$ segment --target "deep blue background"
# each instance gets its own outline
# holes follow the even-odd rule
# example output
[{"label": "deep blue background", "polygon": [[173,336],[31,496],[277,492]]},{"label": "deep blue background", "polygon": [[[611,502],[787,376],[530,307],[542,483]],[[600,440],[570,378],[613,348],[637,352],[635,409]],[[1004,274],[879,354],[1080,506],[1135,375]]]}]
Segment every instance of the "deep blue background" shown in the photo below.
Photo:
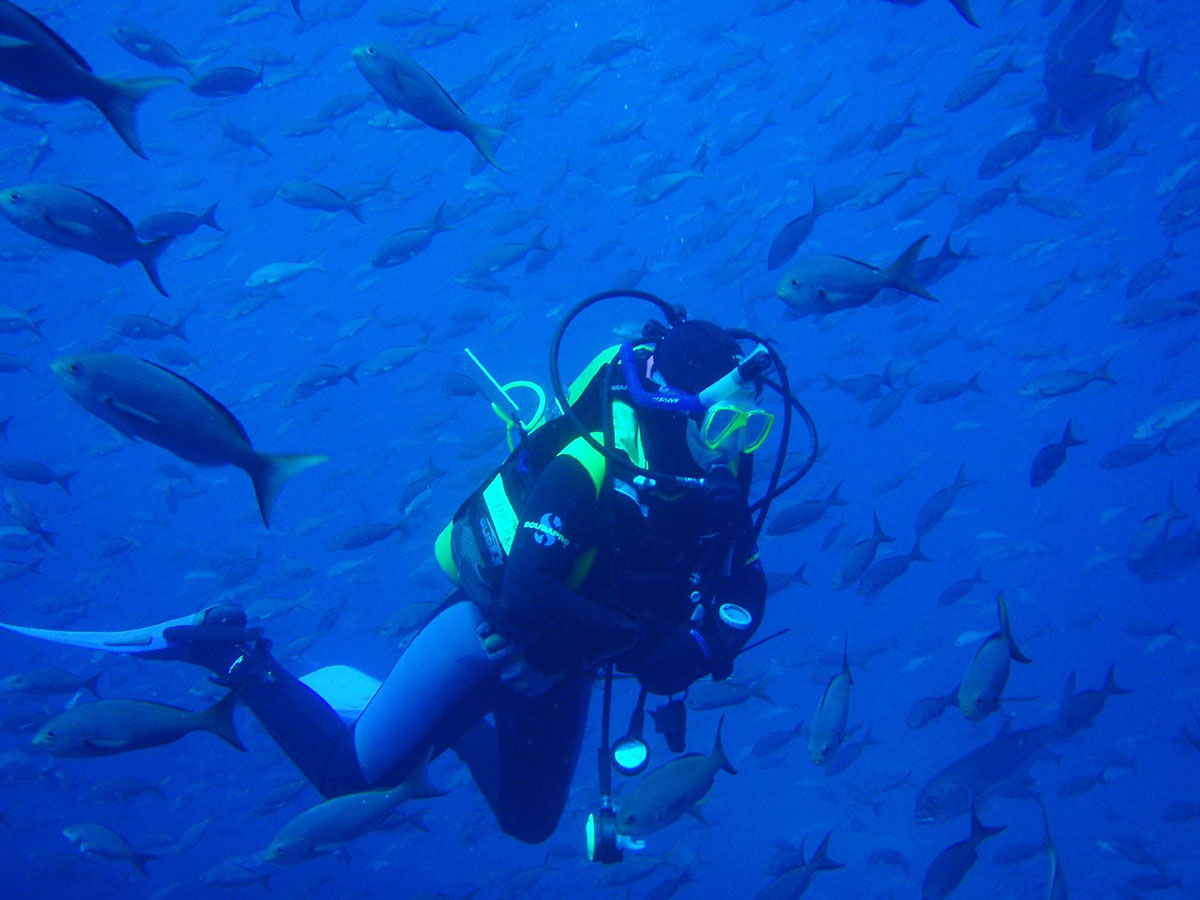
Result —
[{"label": "deep blue background", "polygon": [[[1169,245],[1158,214],[1196,155],[1195,5],[1185,0],[1128,0],[1101,70],[1131,76],[1150,47],[1161,106],[1143,97],[1127,133],[1103,154],[1092,154],[1087,135],[1049,142],[997,181],[977,181],[978,161],[1006,134],[1032,126],[1047,39],[1069,4],[974,0],[978,31],[941,0],[910,9],[881,2],[803,2],[763,17],[720,3],[549,3],[519,19],[504,5],[451,1],[439,21],[476,21],[477,32],[412,54],[451,91],[488,70],[494,77],[462,105],[473,118],[507,130],[497,173],[457,134],[371,127],[386,111],[375,99],[318,136],[287,137],[289,128],[338,95],[368,93],[349,51],[367,40],[403,46],[421,32],[378,24],[391,5],[305,2],[306,25],[285,5],[250,25],[228,24],[215,4],[81,3],[34,9],[102,74],[156,74],[109,39],[108,27],[129,18],[211,65],[250,65],[270,51],[264,86],[231,100],[201,100],[180,84],[150,96],[138,117],[149,160],[138,160],[87,105],[34,106],[56,149],[33,176],[94,191],[137,221],[159,210],[217,207],[224,234],[203,229],[169,249],[159,268],[171,298],[159,297],[136,264],[121,269],[46,246],[0,222],[0,301],[45,319],[44,336],[0,333],[0,349],[30,362],[30,370],[0,375],[0,417],[13,416],[0,453],[78,472],[71,491],[9,481],[59,537],[39,570],[0,587],[2,619],[52,627],[120,627],[164,619],[213,603],[231,566],[258,562],[226,598],[303,600],[303,607],[266,624],[278,647],[311,634],[322,612],[341,606],[340,620],[290,662],[298,672],[342,661],[383,677],[399,648],[378,629],[406,604],[439,600],[447,588],[432,562],[432,539],[456,506],[502,456],[501,446],[467,460],[463,444],[497,425],[479,399],[451,396],[442,385],[468,343],[502,378],[548,381],[546,346],[561,311],[644,266],[641,284],[698,315],[772,334],[821,430],[823,457],[805,482],[775,509],[841,487],[847,501],[808,531],[762,542],[768,571],[788,574],[805,562],[808,581],[773,595],[763,633],[788,625],[790,634],[739,660],[739,680],[770,672],[774,707],[756,699],[728,711],[724,741],[741,775],[720,774],[703,813],[653,837],[647,854],[695,854],[694,878],[679,896],[751,896],[765,886],[772,843],[805,841],[809,850],[832,828],[830,854],[847,868],[818,876],[809,897],[912,897],[933,855],[967,834],[966,820],[933,827],[912,824],[913,786],[877,791],[908,772],[916,784],[996,731],[997,718],[974,726],[954,710],[921,732],[905,724],[911,702],[953,688],[982,635],[995,628],[995,590],[1006,590],[1018,643],[1035,663],[1014,669],[1008,693],[1039,698],[1010,707],[1018,728],[1053,718],[1068,671],[1095,688],[1113,662],[1123,688],[1096,723],[1033,766],[1075,897],[1144,896],[1125,884],[1139,869],[1103,848],[1112,837],[1139,838],[1194,892],[1197,825],[1162,822],[1168,801],[1199,800],[1196,747],[1172,740],[1196,725],[1195,560],[1157,584],[1138,579],[1124,561],[1142,519],[1165,509],[1171,483],[1185,512],[1199,511],[1195,430],[1176,436],[1173,453],[1118,471],[1097,466],[1155,408],[1200,396],[1194,318],[1133,331],[1119,326],[1129,275]],[[221,859],[261,851],[286,819],[316,799],[314,791],[264,818],[249,812],[294,772],[248,715],[238,714],[249,757],[203,735],[123,758],[60,761],[31,752],[28,732],[0,735],[0,809],[9,808],[0,854],[12,897],[214,896],[197,878]],[[101,344],[115,316],[142,312],[168,320],[194,308],[186,329],[197,365],[176,368],[230,406],[261,450],[327,452],[333,462],[294,479],[265,532],[240,471],[191,469],[152,445],[129,445],[57,389],[47,365],[55,356]],[[569,811],[547,847],[525,847],[501,835],[462,769],[446,758],[433,771],[454,793],[428,805],[429,835],[406,827],[352,844],[349,865],[327,859],[275,874],[273,887],[294,896],[408,896],[482,888],[480,896],[625,896],[605,871],[582,860],[582,822],[597,790],[590,731]],[[821,218],[801,253],[837,252],[885,265],[923,233],[935,252],[965,200],[1020,173],[1027,192],[1068,202],[1078,214],[1061,220],[1013,202],[951,234],[978,255],[931,288],[941,303],[896,297],[833,319],[786,321],[765,261],[771,238],[822,193],[919,163],[929,176],[875,209],[848,202]],[[848,630],[856,682],[850,718],[882,742],[842,775],[827,779],[797,741],[764,762],[747,754],[760,735],[810,718]],[[904,553],[919,506],[963,465],[976,481],[922,545],[929,556],[873,602],[829,588],[848,546],[869,534],[873,509]],[[42,665],[104,674],[101,694],[197,706],[198,670],[88,654],[0,637],[0,676]],[[913,364],[913,338],[953,330],[950,338],[916,360],[915,383],[979,376],[985,390],[932,406],[905,403],[882,428],[868,428],[869,406],[822,382]],[[1039,897],[1045,857],[1003,867],[991,859],[1007,843],[1042,840],[1038,811],[1028,798],[990,800],[981,817],[1009,831],[987,843],[958,897]],[[391,347],[419,343],[428,328],[433,349],[398,371],[283,406],[288,388],[313,364],[351,365]],[[544,223],[560,253],[539,273],[498,272],[508,294],[475,292],[452,281],[495,244],[530,238]],[[396,521],[399,494],[432,457],[445,470],[406,535],[353,553],[334,549],[344,532],[369,521]],[[394,189],[364,204],[365,223],[272,200],[280,183],[309,178],[341,190],[388,176]],[[83,861],[58,832],[76,821],[104,822],[161,859],[146,882],[127,864]],[[478,197],[492,198],[403,267],[375,270],[370,259],[385,236]],[[657,205],[633,205],[638,170],[659,153],[685,171],[702,139],[708,141],[708,171]],[[582,320],[563,353],[568,375],[605,345],[611,325],[645,319],[646,307],[618,303]],[[1029,378],[1059,368],[1094,368],[1111,355],[1115,380],[1045,403],[1019,395]],[[319,259],[322,265],[243,318],[247,276],[265,263]],[[947,114],[944,97],[970,72],[999,64],[1012,50],[1023,69],[966,110]],[[39,132],[5,121],[0,136],[0,183],[24,184]],[[1069,421],[1086,441],[1044,488],[1029,487],[1030,461]],[[914,126],[889,148],[826,159],[845,134],[903,119],[913,99]],[[559,96],[588,72],[587,54],[614,35],[642,41],[563,108]],[[1170,273],[1139,299],[1194,290],[1195,232],[1182,231]],[[96,803],[95,787],[120,774],[161,784],[162,794]],[[981,564],[988,583],[948,610],[936,608],[938,594]],[[947,194],[911,221],[896,221],[905,198],[944,182]],[[1055,790],[1067,777],[1107,770],[1108,784],[1065,800]],[[599,148],[589,140],[605,126],[641,120],[644,135]],[[689,749],[708,750],[718,713],[692,713]],[[554,69],[530,96],[512,99],[514,79],[550,62]],[[223,139],[222,118],[253,132],[274,156]],[[770,115],[770,124],[742,150],[721,152],[731,134]],[[1025,312],[1031,293],[1065,278],[1065,290],[1046,310]],[[9,698],[1,713],[30,706],[52,715],[70,698]],[[1140,151],[1099,181],[1085,173],[1098,157],[1129,152]],[[911,871],[866,862],[878,847],[898,848]],[[1128,633],[1129,622],[1180,624],[1160,639]],[[665,867],[632,887],[638,898],[672,873]],[[721,65],[757,46],[760,57],[729,73]],[[160,346],[130,341],[119,349],[153,359]],[[175,846],[190,825],[207,823],[190,847]],[[663,74],[687,62],[696,69],[668,86]],[[530,220],[501,235],[496,229],[522,209]],[[1063,349],[1048,360],[1022,357],[1040,345]],[[878,487],[910,469],[912,477],[885,494]],[[29,561],[42,553],[5,550],[1,559]],[[347,338],[338,329],[365,316],[370,321]],[[167,491],[190,494],[170,513]],[[619,690],[618,722],[632,698]]]}]

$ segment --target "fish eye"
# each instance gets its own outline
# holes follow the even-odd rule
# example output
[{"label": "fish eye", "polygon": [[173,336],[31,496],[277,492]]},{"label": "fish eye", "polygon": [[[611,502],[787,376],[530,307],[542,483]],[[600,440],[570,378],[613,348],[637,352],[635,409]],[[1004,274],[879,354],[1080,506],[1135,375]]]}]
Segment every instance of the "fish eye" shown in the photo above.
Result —
[{"label": "fish eye", "polygon": [[79,374],[83,368],[81,364],[77,362],[74,362],[69,365],[69,371],[73,374]]},{"label": "fish eye", "polygon": [[21,194],[15,190],[10,192],[9,196],[11,202],[19,202],[23,199]]},{"label": "fish eye", "polygon": [[373,57],[377,56],[377,52],[375,48],[369,46],[366,51],[367,55]]},{"label": "fish eye", "polygon": [[799,287],[801,282],[797,279],[791,279],[790,283],[792,287]]}]

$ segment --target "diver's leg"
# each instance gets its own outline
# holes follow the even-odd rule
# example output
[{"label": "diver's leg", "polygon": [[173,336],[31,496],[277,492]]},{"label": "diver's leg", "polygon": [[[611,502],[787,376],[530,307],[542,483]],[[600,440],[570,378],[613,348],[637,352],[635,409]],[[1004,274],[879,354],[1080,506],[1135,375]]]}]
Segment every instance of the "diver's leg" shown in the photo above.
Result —
[{"label": "diver's leg", "polygon": [[526,697],[510,692],[495,710],[495,728],[480,720],[454,745],[489,804],[504,832],[527,843],[542,843],[553,833],[564,809],[582,743],[592,685],[590,680],[562,682],[541,695]]},{"label": "diver's leg", "polygon": [[219,606],[203,611],[192,625],[169,628],[163,633],[170,645],[167,650],[146,654],[152,658],[180,659],[206,667],[216,675],[215,681],[239,691],[239,699],[252,711],[276,743],[324,797],[365,789],[367,784],[354,758],[350,730],[338,714],[315,692],[284,669],[270,654],[270,642],[261,638],[259,629],[246,629],[245,613],[237,607]]},{"label": "diver's leg", "polygon": [[412,641],[354,725],[353,738],[355,754],[364,776],[371,784],[397,782],[433,747],[438,751],[487,710],[492,702],[492,693],[498,683],[497,674],[506,655],[503,651],[491,653],[482,640],[487,630],[483,616],[474,604],[466,600],[446,607],[432,619]]}]

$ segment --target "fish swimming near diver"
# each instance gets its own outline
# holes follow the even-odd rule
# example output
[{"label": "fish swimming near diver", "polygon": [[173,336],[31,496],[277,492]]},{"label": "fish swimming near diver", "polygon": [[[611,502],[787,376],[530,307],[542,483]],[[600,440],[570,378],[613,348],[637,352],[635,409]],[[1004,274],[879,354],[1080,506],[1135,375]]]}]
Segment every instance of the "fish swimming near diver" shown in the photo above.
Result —
[{"label": "fish swimming near diver", "polygon": [[621,804],[618,812],[617,833],[637,838],[653,833],[675,822],[704,797],[712,786],[716,773],[722,769],[732,774],[737,774],[725,753],[721,741],[722,717],[719,723],[711,755],[691,754],[672,760],[643,779]]},{"label": "fish swimming near diver", "polygon": [[104,700],[77,706],[53,718],[40,729],[33,739],[34,746],[57,757],[99,757],[164,745],[195,731],[209,731],[240,751],[246,751],[235,730],[232,716],[237,700],[236,692],[231,692],[207,710],[193,711],[148,701]]},{"label": "fish swimming near diver", "polygon": [[828,684],[815,713],[809,735],[808,748],[813,763],[819,766],[826,766],[837,752],[844,738],[849,708],[851,689],[854,683],[848,660],[848,635],[844,643],[841,671],[834,675]]},{"label": "fish swimming near diver", "polygon": [[57,358],[50,366],[64,389],[80,406],[127,436],[147,440],[190,462],[203,466],[234,465],[247,473],[253,482],[262,520],[269,527],[270,511],[284,484],[295,474],[328,460],[327,456],[311,454],[265,454],[254,449],[242,424],[220,402],[187,379],[163,367],[137,357],[110,353],[88,353]]},{"label": "fish swimming near diver", "polygon": [[401,803],[409,799],[438,797],[446,794],[429,784],[426,768],[427,758],[398,786],[389,790],[366,791],[338,796],[316,805],[295,816],[278,831],[264,855],[267,862],[278,864],[296,864],[339,850],[353,840],[381,827]]},{"label": "fish swimming near diver", "polygon": [[914,267],[928,234],[913,243],[889,267],[881,268],[851,257],[831,254],[813,254],[799,259],[779,283],[777,294],[796,316],[829,314],[865,305],[887,286],[936,302],[937,298],[930,294],[915,278]]}]

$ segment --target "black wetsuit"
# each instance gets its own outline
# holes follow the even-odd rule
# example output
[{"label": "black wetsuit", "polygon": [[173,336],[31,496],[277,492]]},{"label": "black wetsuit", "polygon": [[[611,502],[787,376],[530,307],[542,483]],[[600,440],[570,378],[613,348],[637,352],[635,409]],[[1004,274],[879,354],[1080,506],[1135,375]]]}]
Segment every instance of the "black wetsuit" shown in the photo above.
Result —
[{"label": "black wetsuit", "polygon": [[[612,661],[656,694],[678,693],[704,675],[729,676],[734,657],[760,623],[767,589],[744,500],[715,511],[698,489],[638,495],[619,481],[599,492],[580,461],[560,454],[538,476],[523,506],[497,600],[485,616],[474,603],[457,594],[414,639],[357,721],[348,728],[320,698],[276,665],[269,682],[248,685],[242,696],[287,753],[325,795],[398,784],[433,746],[435,754],[452,747],[468,766],[504,831],[528,843],[548,839],[562,814],[581,746],[593,680],[601,663]],[[488,631],[512,638],[526,665],[553,682],[549,689],[525,690],[506,668],[515,656],[488,652],[482,639]],[[723,624],[716,610],[731,602],[751,614],[751,626],[740,631]],[[593,550],[594,556],[576,590],[568,586],[572,573]],[[694,592],[699,592],[704,615],[696,622]],[[749,480],[748,459],[742,477]]]}]

